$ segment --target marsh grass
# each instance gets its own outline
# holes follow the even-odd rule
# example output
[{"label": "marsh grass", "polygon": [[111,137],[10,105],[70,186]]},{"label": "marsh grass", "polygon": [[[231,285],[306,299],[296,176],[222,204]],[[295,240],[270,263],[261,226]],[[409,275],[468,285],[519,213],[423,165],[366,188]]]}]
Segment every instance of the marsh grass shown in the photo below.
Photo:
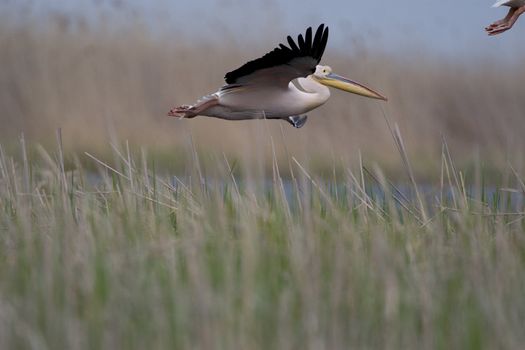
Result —
[{"label": "marsh grass", "polygon": [[[267,175],[237,171],[244,166],[223,154],[212,163],[202,164],[193,144],[187,145],[191,158],[183,175],[175,176],[160,172],[146,152],[123,143],[113,145],[114,161],[99,160],[96,155],[78,154],[67,171],[64,165],[60,131],[55,152],[36,146],[37,152],[27,155],[28,141],[21,137],[17,156],[0,149],[0,347],[8,349],[98,349],[128,348],[247,349],[447,348],[466,349],[520,348],[524,340],[525,304],[523,300],[525,257],[523,180],[515,170],[505,189],[489,195],[484,189],[482,171],[477,185],[466,183],[443,144],[441,180],[431,190],[415,195],[418,185],[414,180],[412,191],[401,190],[377,167],[366,165],[366,160],[346,165],[344,176],[335,173],[332,179],[321,178],[293,155],[289,153],[289,179],[281,176],[282,169],[275,160],[259,169],[273,168],[268,182]],[[98,173],[84,170],[79,159],[88,158]],[[519,197],[511,207],[508,194],[512,189]],[[274,146],[274,139],[262,138]]]}]

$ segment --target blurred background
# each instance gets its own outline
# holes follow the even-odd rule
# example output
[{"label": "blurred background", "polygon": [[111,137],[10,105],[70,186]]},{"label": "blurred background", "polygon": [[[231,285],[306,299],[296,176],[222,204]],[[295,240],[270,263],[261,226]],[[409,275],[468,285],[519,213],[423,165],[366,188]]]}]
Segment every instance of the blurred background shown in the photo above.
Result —
[{"label": "blurred background", "polygon": [[[493,9],[491,0],[438,1],[291,1],[253,0],[189,1],[50,0],[46,1],[2,0],[0,6],[0,142],[5,147],[16,145],[21,134],[33,143],[50,144],[55,143],[55,129],[61,128],[66,152],[107,152],[111,142],[128,140],[133,148],[145,148],[162,164],[183,166],[189,139],[201,154],[228,155],[249,161],[253,158],[271,156],[268,139],[274,140],[277,159],[284,160],[287,153],[323,166],[342,160],[354,161],[360,152],[368,159],[394,171],[401,164],[385,119],[399,125],[417,173],[431,173],[440,167],[442,140],[446,140],[458,164],[470,164],[474,158],[496,166],[510,160],[520,168],[525,142],[525,51],[524,46],[525,20],[501,36],[487,37],[483,27],[506,14],[506,8]],[[327,104],[309,114],[310,119],[304,128],[297,130],[285,123],[252,121],[230,122],[202,117],[191,120],[176,120],[165,115],[173,106],[192,103],[201,96],[217,90],[222,84],[225,73],[271,50],[289,34],[295,37],[309,26],[317,26],[322,22],[330,26],[330,39],[322,63],[331,65],[337,73],[367,84],[390,98],[386,104],[334,91]]]}]

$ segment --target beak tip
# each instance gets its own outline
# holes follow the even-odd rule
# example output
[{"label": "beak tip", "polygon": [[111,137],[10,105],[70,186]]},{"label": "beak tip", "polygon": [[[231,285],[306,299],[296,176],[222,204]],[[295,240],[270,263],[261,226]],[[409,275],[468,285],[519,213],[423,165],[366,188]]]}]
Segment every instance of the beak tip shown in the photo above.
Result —
[{"label": "beak tip", "polygon": [[387,97],[380,94],[376,92],[374,92],[375,96],[369,96],[371,97],[381,101],[388,102],[389,99]]}]

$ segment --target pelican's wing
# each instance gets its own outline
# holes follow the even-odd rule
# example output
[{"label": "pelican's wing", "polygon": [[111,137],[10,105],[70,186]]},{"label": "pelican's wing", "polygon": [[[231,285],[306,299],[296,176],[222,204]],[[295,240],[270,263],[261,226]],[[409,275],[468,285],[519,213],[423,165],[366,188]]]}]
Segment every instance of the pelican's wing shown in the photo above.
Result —
[{"label": "pelican's wing", "polygon": [[500,0],[496,2],[492,7],[499,7],[504,5],[509,1],[507,0]]},{"label": "pelican's wing", "polygon": [[499,0],[492,6],[495,7],[503,6],[516,7],[520,7],[525,5],[525,0]]},{"label": "pelican's wing", "polygon": [[298,44],[289,36],[286,38],[290,47],[283,44],[273,50],[262,57],[247,63],[235,70],[230,72],[225,75],[225,80],[227,84],[249,84],[253,83],[262,84],[266,83],[273,84],[282,84],[287,86],[290,81],[299,77],[305,77],[313,73],[323,54],[328,40],[328,28],[321,24],[312,38],[312,27],[309,27],[306,31],[305,36],[301,35],[298,36]]}]

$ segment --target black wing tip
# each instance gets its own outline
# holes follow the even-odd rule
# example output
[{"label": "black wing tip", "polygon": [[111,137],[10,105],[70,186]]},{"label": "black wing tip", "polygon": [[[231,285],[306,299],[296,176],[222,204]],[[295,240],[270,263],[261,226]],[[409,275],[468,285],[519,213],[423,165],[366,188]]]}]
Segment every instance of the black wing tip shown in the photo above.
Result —
[{"label": "black wing tip", "polygon": [[324,25],[325,24],[321,24],[318,28],[319,33],[320,32],[323,39],[326,40],[328,39],[329,31],[329,27]]},{"label": "black wing tip", "polygon": [[329,27],[323,23],[321,23],[317,29],[316,33],[317,32],[319,32],[323,35],[328,35],[329,29]]},{"label": "black wing tip", "polygon": [[316,30],[316,35],[318,31],[319,32],[322,34],[326,31],[328,31],[328,26],[327,26],[323,23],[321,23]]}]

